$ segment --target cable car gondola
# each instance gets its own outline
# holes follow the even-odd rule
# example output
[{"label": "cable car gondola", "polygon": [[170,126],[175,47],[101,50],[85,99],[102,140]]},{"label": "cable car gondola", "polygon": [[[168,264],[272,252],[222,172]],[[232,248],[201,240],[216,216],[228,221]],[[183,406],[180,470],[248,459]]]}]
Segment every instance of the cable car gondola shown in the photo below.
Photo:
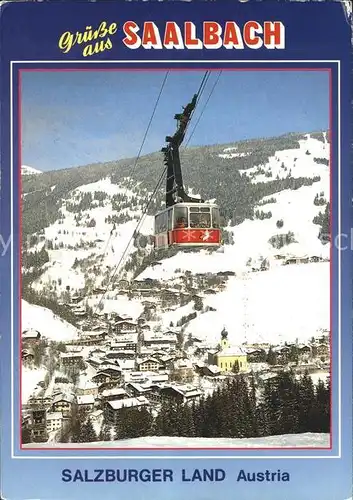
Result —
[{"label": "cable car gondola", "polygon": [[185,136],[186,129],[196,105],[198,95],[196,93],[191,102],[184,108],[182,113],[174,116],[178,123],[177,130],[173,137],[166,136],[167,146],[162,149],[167,172],[166,185],[166,208],[155,215],[155,227],[154,244],[156,250],[171,247],[200,247],[204,248],[219,247],[221,243],[220,216],[218,206],[190,196],[186,194],[183,184],[179,150],[181,144]]}]

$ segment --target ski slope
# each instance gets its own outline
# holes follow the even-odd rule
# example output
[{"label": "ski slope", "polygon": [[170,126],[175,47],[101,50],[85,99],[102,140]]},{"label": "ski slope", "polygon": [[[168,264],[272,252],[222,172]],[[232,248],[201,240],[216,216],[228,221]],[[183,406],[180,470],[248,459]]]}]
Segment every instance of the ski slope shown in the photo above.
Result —
[{"label": "ski slope", "polygon": [[76,327],[55,315],[50,309],[28,303],[28,302],[22,299],[22,332],[29,329],[37,330],[41,335],[41,336],[53,341],[59,341],[57,342],[73,339],[77,337],[79,333]]}]

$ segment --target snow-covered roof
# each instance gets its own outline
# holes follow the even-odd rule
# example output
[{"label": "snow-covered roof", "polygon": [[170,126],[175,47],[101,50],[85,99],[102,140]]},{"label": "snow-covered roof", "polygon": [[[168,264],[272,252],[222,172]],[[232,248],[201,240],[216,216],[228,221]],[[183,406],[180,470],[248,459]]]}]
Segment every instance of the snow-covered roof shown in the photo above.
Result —
[{"label": "snow-covered roof", "polygon": [[220,371],[219,367],[216,365],[207,365],[206,368],[212,373],[219,373]]},{"label": "snow-covered roof", "polygon": [[198,396],[202,395],[202,391],[198,389],[194,386],[186,384],[168,384],[163,387],[167,389],[170,388],[174,390],[183,396],[187,398],[189,397]]},{"label": "snow-covered roof", "polygon": [[177,342],[177,338],[176,334],[158,334],[154,332],[145,332],[144,335],[144,341],[151,342],[166,342],[175,343]]},{"label": "snow-covered roof", "polygon": [[150,362],[160,364],[160,361],[157,359],[152,357],[149,357],[145,358],[139,358],[135,361],[137,361],[137,364],[142,364],[146,362]]},{"label": "snow-covered roof", "polygon": [[68,353],[60,353],[60,357],[63,358],[83,358],[83,354],[81,353],[70,352]]},{"label": "snow-covered roof", "polygon": [[22,338],[38,338],[36,337],[40,336],[40,332],[36,330],[32,329],[29,329],[22,332]]},{"label": "snow-covered roof", "polygon": [[221,356],[246,356],[246,350],[238,346],[230,346],[228,347],[227,347],[218,351],[218,355]]},{"label": "snow-covered roof", "polygon": [[110,405],[112,409],[116,410],[121,409],[125,407],[135,407],[139,406],[148,405],[149,403],[148,399],[143,396],[139,396],[141,397],[133,398],[128,398],[120,400],[110,401],[109,400],[108,405]]},{"label": "snow-covered roof", "polygon": [[92,381],[90,380],[83,380],[85,381],[80,382],[77,388],[82,390],[87,389],[85,390],[92,389],[98,388],[98,385]]},{"label": "snow-covered roof", "polygon": [[95,337],[104,335],[107,332],[103,331],[96,330],[94,331],[86,331],[80,336],[83,337]]},{"label": "snow-covered roof", "polygon": [[91,417],[96,418],[101,417],[99,416],[103,415],[103,410],[97,410],[91,413],[90,414]]},{"label": "snow-covered roof", "polygon": [[93,404],[94,404],[95,400],[94,396],[90,394],[91,395],[85,395],[77,396],[77,401],[78,405]]},{"label": "snow-covered roof", "polygon": [[111,346],[125,343],[129,343],[134,342],[132,343],[137,343],[138,338],[138,334],[136,333],[131,333],[129,334],[120,335],[116,337],[115,337],[113,341],[111,342]]},{"label": "snow-covered roof", "polygon": [[118,363],[119,367],[123,370],[131,370],[135,368],[135,362],[136,361],[127,359],[121,360],[119,358]]},{"label": "snow-covered roof", "polygon": [[76,397],[72,394],[66,394],[60,393],[56,395],[53,400],[53,404],[54,404],[61,401],[65,401],[70,403],[74,402],[75,398]]},{"label": "snow-covered roof", "polygon": [[102,396],[105,397],[113,396],[117,396],[126,394],[126,393],[125,389],[121,388],[113,388],[111,389],[107,389],[102,392]]},{"label": "snow-covered roof", "polygon": [[46,415],[46,420],[55,420],[62,419],[63,417],[62,412],[48,412]]}]

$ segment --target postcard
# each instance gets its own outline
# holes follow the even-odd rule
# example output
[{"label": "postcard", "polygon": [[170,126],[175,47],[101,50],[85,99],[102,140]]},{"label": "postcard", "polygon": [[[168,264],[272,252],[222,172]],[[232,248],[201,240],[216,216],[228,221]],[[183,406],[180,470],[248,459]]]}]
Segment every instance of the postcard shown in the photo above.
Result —
[{"label": "postcard", "polygon": [[5,2],[1,7],[1,425],[1,497],[13,500],[119,499],[268,500],[352,500],[352,289],[351,68],[351,33],[349,5],[338,2],[217,2]]}]

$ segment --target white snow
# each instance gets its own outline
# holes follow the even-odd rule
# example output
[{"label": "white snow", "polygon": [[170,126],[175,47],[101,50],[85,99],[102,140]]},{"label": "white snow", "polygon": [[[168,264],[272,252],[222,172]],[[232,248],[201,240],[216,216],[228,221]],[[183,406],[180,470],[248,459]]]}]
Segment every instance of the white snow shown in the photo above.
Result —
[{"label": "white snow", "polygon": [[21,168],[21,174],[23,175],[27,175],[40,174],[43,172],[39,170],[32,167],[26,165],[22,165]]},{"label": "white snow", "polygon": [[62,341],[74,339],[78,336],[78,332],[77,328],[57,316],[49,309],[39,306],[31,304],[22,299],[22,330],[33,329],[40,332],[41,336],[54,341]]},{"label": "white snow", "polygon": [[213,307],[217,311],[210,311],[200,315],[189,323],[185,331],[186,335],[191,333],[208,342],[217,342],[223,326],[228,330],[230,343],[239,344],[246,342],[261,342],[280,343],[285,341],[308,340],[319,329],[329,329],[330,320],[329,263],[320,263],[282,266],[268,271],[253,273],[240,277],[230,277],[227,288],[218,294],[205,297],[204,304]]},{"label": "white snow", "polygon": [[32,369],[23,365],[21,372],[21,394],[22,404],[25,404],[33,393],[37,385],[44,380],[47,370],[44,368],[34,368]]},{"label": "white snow", "polygon": [[[243,170],[239,170],[239,172],[252,178],[252,183],[267,182],[277,179],[275,178],[284,179],[291,173],[292,178],[320,176],[322,180],[327,181],[329,174],[329,167],[323,164],[314,162],[314,158],[326,159],[329,162],[330,148],[328,143],[310,137],[310,134],[307,134],[305,139],[299,141],[299,149],[293,149],[289,150],[277,151],[274,156],[271,156],[266,164],[262,165],[257,165],[249,169]],[[265,172],[260,174],[259,169]],[[270,176],[266,176],[265,173],[270,174]],[[308,150],[310,154],[306,154]]]},{"label": "white snow", "polygon": [[[277,447],[281,448],[292,447],[330,447],[330,435],[317,433],[306,433],[302,434],[293,434],[263,437],[261,438],[212,438],[156,437],[147,437],[117,441],[97,442],[88,443],[91,448],[107,447],[114,448],[130,448],[130,449],[142,447],[151,448],[200,448],[204,447],[213,448],[218,448],[222,447],[229,448],[252,448]],[[28,448],[33,448],[48,447],[49,444],[54,448],[58,448],[62,447],[69,448],[74,448],[87,447],[87,443],[32,443],[23,445]]]}]

